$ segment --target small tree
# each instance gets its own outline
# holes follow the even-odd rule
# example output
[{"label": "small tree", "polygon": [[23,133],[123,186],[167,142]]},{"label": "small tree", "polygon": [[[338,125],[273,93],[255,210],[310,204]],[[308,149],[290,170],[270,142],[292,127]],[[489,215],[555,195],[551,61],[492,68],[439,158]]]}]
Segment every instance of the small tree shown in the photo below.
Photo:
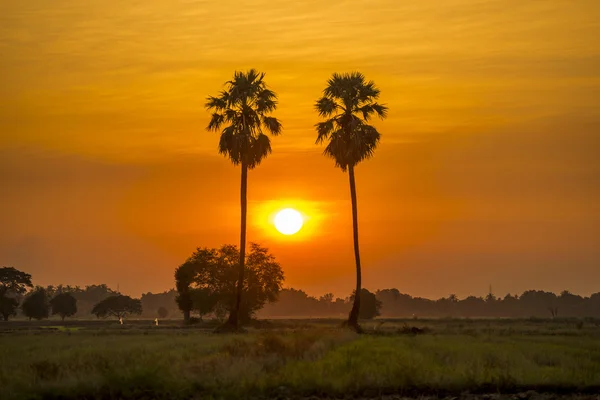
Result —
[{"label": "small tree", "polygon": [[[380,310],[383,303],[377,299],[375,294],[366,289],[362,288],[361,290],[359,316],[360,319],[373,319],[380,315]],[[354,301],[355,292],[352,293],[351,300]]]},{"label": "small tree", "polygon": [[105,318],[109,316],[113,316],[119,319],[131,314],[141,315],[142,311],[141,301],[138,299],[134,299],[125,295],[114,295],[116,296],[111,296],[101,301],[93,307],[92,313],[99,318]]},{"label": "small tree", "polygon": [[49,317],[50,307],[46,291],[43,287],[38,287],[28,296],[24,299],[22,306],[23,313],[31,320],[33,318],[39,320]]},{"label": "small tree", "polygon": [[77,301],[75,297],[69,292],[63,292],[56,295],[50,302],[52,310],[52,315],[59,314],[61,318],[64,322],[65,317],[71,317],[77,313]]},{"label": "small tree", "polygon": [[[213,313],[218,318],[224,310],[232,313],[237,303],[237,293],[236,286],[239,269],[239,251],[235,245],[225,245],[218,249],[198,248],[186,262],[177,268],[175,275],[178,294],[177,304],[184,313],[184,318],[189,321],[190,312],[195,311],[202,315]],[[246,254],[245,267],[245,276],[243,290],[243,299],[238,314],[240,323],[248,322],[256,312],[263,307],[266,303],[275,301],[281,288],[284,277],[281,267],[267,249],[251,242],[250,251]]]},{"label": "small tree", "polygon": [[16,316],[16,311],[19,304],[18,296],[19,296],[25,293],[28,287],[33,287],[31,280],[31,275],[18,270],[12,267],[4,267],[0,269],[0,313],[5,321],[8,321],[10,316]]},{"label": "small tree", "polygon": [[19,301],[14,297],[2,296],[0,299],[0,313],[5,321],[8,321],[10,316],[15,316],[18,314],[16,313],[19,303]]},{"label": "small tree", "polygon": [[164,307],[162,306],[158,308],[157,312],[159,317],[162,319],[166,318],[169,314],[169,311]]}]

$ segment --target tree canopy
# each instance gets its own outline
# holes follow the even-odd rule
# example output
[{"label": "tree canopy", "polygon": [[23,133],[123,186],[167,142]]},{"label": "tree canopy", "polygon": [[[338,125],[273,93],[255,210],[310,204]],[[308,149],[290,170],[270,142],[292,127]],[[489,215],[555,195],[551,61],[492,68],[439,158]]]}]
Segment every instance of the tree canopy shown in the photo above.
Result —
[{"label": "tree canopy", "polygon": [[110,316],[118,318],[122,318],[132,314],[138,315],[142,313],[142,307],[140,299],[134,299],[125,295],[115,295],[106,298],[94,306],[91,312],[99,318],[105,318]]},{"label": "tree canopy", "polygon": [[50,303],[52,311],[52,315],[56,315],[58,314],[63,321],[66,317],[71,317],[77,313],[77,300],[71,293],[67,292],[62,292],[53,297]]},{"label": "tree canopy", "polygon": [[31,280],[31,275],[18,270],[13,267],[2,267],[0,270],[0,313],[5,321],[8,321],[10,316],[16,316],[17,309],[19,304],[19,297],[27,291],[27,288],[33,287]]},{"label": "tree canopy", "polygon": [[[177,300],[179,306],[184,313],[194,311],[202,315],[219,313],[220,310],[230,311],[234,305],[239,252],[235,245],[225,245],[220,248],[198,248],[186,262],[177,268],[175,275],[177,289],[179,293]],[[242,306],[240,310],[240,317],[242,322],[247,321],[268,302],[275,301],[283,283],[284,275],[281,267],[267,249],[255,243],[251,243],[249,252],[246,258],[246,276],[244,281]]]},{"label": "tree canopy", "polygon": [[35,319],[40,320],[46,318],[48,318],[50,310],[50,305],[46,290],[42,287],[38,287],[25,298],[22,305],[22,308],[24,315],[31,319]]},{"label": "tree canopy", "polygon": [[269,114],[277,108],[277,98],[275,93],[268,88],[264,80],[265,74],[253,69],[246,72],[236,71],[232,80],[226,83],[226,88],[217,96],[208,97],[205,107],[213,113],[207,129],[211,131],[220,132],[219,152],[229,158],[234,165],[244,164],[250,169],[256,167],[271,151],[270,139],[264,132],[268,132],[274,135],[280,135],[282,128],[280,121]]},{"label": "tree canopy", "polygon": [[352,72],[343,74],[335,73],[328,81],[322,97],[315,103],[315,110],[326,120],[316,124],[317,136],[317,144],[327,142],[324,154],[335,161],[335,165],[345,171],[348,167],[352,167],[362,161],[371,157],[380,140],[380,134],[375,127],[369,124],[372,117],[376,116],[383,119],[387,116],[387,107],[377,102],[380,92],[373,81],[367,81],[362,73]]}]

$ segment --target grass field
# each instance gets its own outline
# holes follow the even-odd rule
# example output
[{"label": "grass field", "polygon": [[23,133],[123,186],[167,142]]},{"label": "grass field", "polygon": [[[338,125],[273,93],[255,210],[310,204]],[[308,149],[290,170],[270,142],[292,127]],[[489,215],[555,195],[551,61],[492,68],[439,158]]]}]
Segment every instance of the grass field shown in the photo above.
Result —
[{"label": "grass field", "polygon": [[[580,394],[595,399],[600,390],[600,328],[596,321],[556,320],[389,320],[365,324],[367,334],[359,335],[337,328],[339,320],[288,320],[284,321],[267,321],[243,334],[233,335],[214,335],[209,324],[183,328],[178,321],[164,322],[157,328],[148,321],[130,321],[123,326],[107,321],[82,321],[43,323],[16,322],[0,324],[0,399],[40,398],[75,399],[143,398],[148,399],[230,398],[358,397],[377,398],[382,396],[437,397],[484,394],[488,397],[519,393],[518,398],[541,396],[545,393],[564,394]],[[424,330],[422,334],[413,335],[412,325]]]}]

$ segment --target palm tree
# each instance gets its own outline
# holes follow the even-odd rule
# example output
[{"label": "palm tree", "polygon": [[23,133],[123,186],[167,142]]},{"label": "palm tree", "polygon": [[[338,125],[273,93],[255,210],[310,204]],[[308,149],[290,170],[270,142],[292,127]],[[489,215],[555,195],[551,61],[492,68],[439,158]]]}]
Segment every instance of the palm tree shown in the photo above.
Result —
[{"label": "palm tree", "polygon": [[[318,134],[316,144],[328,142],[323,154],[333,159],[335,163],[343,172],[348,171],[352,206],[354,249],[356,265],[356,286],[355,293],[361,293],[361,268],[358,235],[358,218],[354,168],[360,162],[372,157],[380,139],[380,133],[369,122],[374,115],[384,119],[387,114],[387,107],[376,102],[380,93],[373,81],[366,81],[363,74],[356,72],[344,74],[334,73],[323,92],[323,97],[317,101],[315,107],[319,115],[326,120],[315,125]],[[358,320],[361,296],[356,295],[353,304],[347,323],[350,328],[360,331]]]},{"label": "palm tree", "polygon": [[277,108],[277,98],[275,93],[267,88],[264,78],[265,74],[252,69],[244,73],[236,71],[232,80],[225,83],[225,89],[220,92],[218,96],[208,97],[205,108],[213,113],[207,130],[211,131],[220,132],[219,153],[229,158],[234,165],[241,165],[241,221],[239,275],[237,280],[236,299],[224,329],[239,329],[239,315],[244,279],[246,231],[247,195],[247,176],[248,170],[257,167],[260,163],[271,151],[270,138],[264,134],[263,130],[275,135],[279,135],[283,129],[279,120],[268,115]]}]

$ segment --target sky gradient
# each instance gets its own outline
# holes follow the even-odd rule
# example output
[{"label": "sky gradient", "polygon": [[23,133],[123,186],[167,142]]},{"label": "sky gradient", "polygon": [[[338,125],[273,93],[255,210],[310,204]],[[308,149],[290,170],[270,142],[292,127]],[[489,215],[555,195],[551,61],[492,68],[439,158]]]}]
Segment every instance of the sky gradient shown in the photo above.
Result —
[{"label": "sky gradient", "polygon": [[[287,286],[305,289],[308,293],[348,295],[354,284],[350,199],[347,177],[315,146],[317,115],[312,108],[331,73],[358,70],[377,83],[390,117],[375,123],[383,137],[375,157],[356,168],[364,286],[371,289],[394,287],[405,293],[422,296],[485,294],[490,283],[499,295],[533,288],[589,294],[600,290],[600,19],[600,3],[595,0],[533,0],[311,1],[138,1],[66,0],[58,2],[5,0],[0,4],[0,264],[31,272],[36,284],[77,284],[106,283],[134,295],[173,288],[173,271],[197,247],[239,242],[239,170],[216,152],[218,135],[205,130],[210,115],[203,108],[206,96],[216,94],[235,71],[256,68],[267,73],[266,82],[279,96],[279,109],[273,114],[284,123],[283,135],[272,140],[273,154],[249,175],[249,238],[270,248],[283,265]],[[304,230],[290,238],[277,234],[269,220],[273,212],[290,205],[308,216]]]}]

